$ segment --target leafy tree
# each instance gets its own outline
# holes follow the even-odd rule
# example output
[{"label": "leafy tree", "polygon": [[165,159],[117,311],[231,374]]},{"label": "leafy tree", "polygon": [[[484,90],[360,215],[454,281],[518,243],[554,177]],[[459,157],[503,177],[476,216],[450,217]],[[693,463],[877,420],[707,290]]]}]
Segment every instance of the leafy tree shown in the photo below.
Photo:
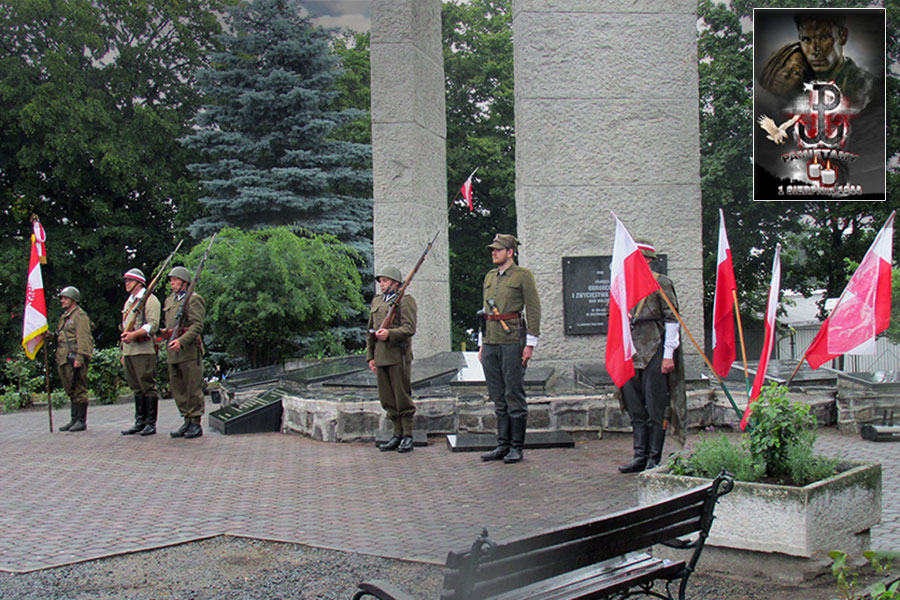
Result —
[{"label": "leafy tree", "polygon": [[362,115],[357,119],[345,125],[334,133],[334,138],[371,145],[371,82],[370,59],[370,33],[342,32],[333,38],[333,52],[340,57],[344,70],[335,87],[340,92],[335,102],[335,110],[356,109]]},{"label": "leafy tree", "polygon": [[[339,333],[331,329],[331,325],[363,310],[360,275],[357,266],[355,252],[328,234],[318,236],[305,232],[295,233],[284,227],[247,231],[227,227],[218,234],[203,270],[199,287],[206,301],[207,317],[204,335],[211,349],[246,358],[252,368],[272,364],[290,356],[310,354],[342,354],[344,349]],[[193,248],[185,262],[195,268],[209,243],[202,242]]]},{"label": "leafy tree", "polygon": [[[755,202],[751,200],[752,179],[749,158],[752,154],[752,29],[745,26],[752,21],[752,7],[807,7],[809,2],[790,0],[777,2],[740,0],[725,4],[708,0],[699,0],[698,11],[701,21],[698,43],[699,66],[701,150],[701,183],[703,214],[704,271],[708,315],[713,295],[719,207],[725,214],[743,311],[762,311],[766,298],[772,253],[777,242],[784,243],[782,288],[808,293],[816,288],[825,288],[827,298],[839,295],[849,275],[844,258],[860,259],[899,197],[897,168],[893,167],[888,176],[888,202],[793,202],[787,203]],[[896,157],[900,149],[900,131],[897,126],[899,45],[897,29],[900,10],[897,0],[889,0],[885,2],[888,20],[888,157]],[[863,6],[860,2],[828,2],[829,7]]]},{"label": "leafy tree", "polygon": [[[452,334],[454,346],[466,338],[465,331],[473,327],[475,312],[481,307],[483,275],[491,264],[486,248],[496,232],[516,233],[513,55],[510,0],[472,0],[466,3],[448,2],[443,5],[442,26],[446,87],[448,188],[450,192],[449,223]],[[456,192],[476,167],[473,207],[472,212]]]},{"label": "leafy tree", "polygon": [[188,205],[197,192],[185,167],[186,152],[176,143],[201,100],[193,86],[193,73],[204,61],[221,29],[216,14],[224,6],[220,0],[147,0],[137,3],[114,0],[16,0],[0,4],[0,196],[3,237],[0,241],[0,277],[6,284],[0,291],[0,326],[4,330],[3,345],[14,345],[20,335],[30,231],[29,214],[38,213],[48,234],[49,264],[43,269],[52,326],[58,313],[54,292],[69,283],[81,288],[85,305],[95,322],[95,334],[100,344],[110,344],[116,337],[117,315],[123,298],[120,276],[128,267],[139,266],[149,271],[167,254],[180,221],[176,208]]},{"label": "leafy tree", "polygon": [[181,140],[200,159],[190,167],[201,178],[204,194],[200,201],[207,214],[194,222],[190,231],[203,236],[226,226],[248,229],[282,225],[335,235],[368,259],[371,254],[371,146],[362,143],[337,139],[334,133],[363,115],[358,110],[334,107],[340,92],[335,87],[340,76],[339,57],[330,51],[331,35],[325,30],[314,26],[302,14],[297,0],[256,0],[232,8],[233,30],[221,38],[225,50],[212,55],[213,66],[198,73],[198,84],[209,100],[196,117],[197,130]]}]

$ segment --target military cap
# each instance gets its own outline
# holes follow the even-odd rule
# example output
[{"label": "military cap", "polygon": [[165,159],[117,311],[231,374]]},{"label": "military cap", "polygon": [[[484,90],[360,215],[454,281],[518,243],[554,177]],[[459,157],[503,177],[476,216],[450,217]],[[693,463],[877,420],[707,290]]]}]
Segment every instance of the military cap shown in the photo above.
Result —
[{"label": "military cap", "polygon": [[132,268],[123,275],[124,279],[130,279],[138,281],[144,285],[146,283],[146,279],[143,273],[140,269],[136,268]]},{"label": "military cap", "polygon": [[645,239],[639,239],[634,241],[638,248],[645,257],[650,258],[656,258],[656,250],[654,245],[649,241]]},{"label": "military cap", "polygon": [[385,277],[393,280],[397,282],[402,282],[402,275],[399,269],[395,267],[391,266],[383,267],[378,271],[376,273],[376,280],[381,277]]},{"label": "military cap", "polygon": [[73,300],[77,303],[80,303],[80,291],[76,287],[72,286],[67,286],[61,290],[60,295],[62,297],[67,297]]},{"label": "military cap", "polygon": [[515,250],[520,243],[513,235],[507,234],[496,234],[492,243],[486,246],[491,249],[513,249]]},{"label": "military cap", "polygon": [[191,282],[191,274],[185,267],[181,266],[176,266],[171,269],[168,275],[170,277],[174,277],[182,280],[186,282]]}]

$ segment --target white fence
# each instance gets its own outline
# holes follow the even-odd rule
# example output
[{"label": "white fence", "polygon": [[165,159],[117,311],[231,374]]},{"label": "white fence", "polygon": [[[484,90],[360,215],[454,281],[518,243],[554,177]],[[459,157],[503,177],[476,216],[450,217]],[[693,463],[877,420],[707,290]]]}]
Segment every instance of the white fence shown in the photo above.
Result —
[{"label": "white fence", "polygon": [[[876,350],[874,354],[868,355],[846,355],[823,365],[846,372],[900,371],[900,346],[883,338],[877,338],[876,343]],[[821,324],[795,328],[790,334],[782,335],[783,330],[779,328],[778,333],[780,337],[772,355],[776,358],[798,361],[815,337]]]}]

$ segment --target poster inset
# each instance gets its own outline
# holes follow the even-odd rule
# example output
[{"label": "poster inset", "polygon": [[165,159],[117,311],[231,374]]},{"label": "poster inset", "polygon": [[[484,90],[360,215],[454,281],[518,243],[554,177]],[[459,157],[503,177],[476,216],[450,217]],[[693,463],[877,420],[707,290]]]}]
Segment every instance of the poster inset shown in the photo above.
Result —
[{"label": "poster inset", "polygon": [[864,9],[754,9],[754,107],[754,200],[885,200],[886,194],[885,100],[885,10],[880,8]]}]

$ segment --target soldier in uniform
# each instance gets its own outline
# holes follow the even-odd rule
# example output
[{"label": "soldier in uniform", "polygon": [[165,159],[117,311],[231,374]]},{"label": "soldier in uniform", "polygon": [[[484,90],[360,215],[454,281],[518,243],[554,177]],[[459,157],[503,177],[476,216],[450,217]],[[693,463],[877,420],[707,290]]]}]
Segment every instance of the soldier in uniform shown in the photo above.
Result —
[{"label": "soldier in uniform", "polygon": [[56,357],[60,378],[71,403],[71,418],[69,423],[60,427],[60,431],[76,432],[85,430],[88,401],[88,382],[87,373],[90,359],[93,351],[92,324],[87,314],[80,306],[80,291],[72,286],[67,286],[60,293],[60,301],[63,313],[60,318],[57,329],[57,342]]},{"label": "soldier in uniform", "polygon": [[[633,358],[635,374],[621,389],[624,403],[633,427],[633,460],[627,464],[617,467],[621,473],[639,472],[657,466],[660,462],[666,434],[667,414],[670,404],[670,379],[676,376],[676,361],[675,353],[679,346],[679,324],[675,315],[657,290],[640,302],[630,315],[632,340],[635,348]],[[677,300],[672,280],[665,275],[653,272],[663,291],[677,309]],[[656,256],[656,249],[648,241],[636,240],[636,244],[649,264]],[[683,367],[677,373],[683,379]]]},{"label": "soldier in uniform", "polygon": [[[190,273],[184,266],[175,266],[169,273],[169,282],[173,293],[166,298],[163,308],[165,327],[163,334],[169,341],[167,348],[167,358],[170,386],[177,406],[184,421],[179,429],[170,433],[171,437],[195,438],[202,436],[201,418],[205,407],[202,389],[202,354],[201,335],[205,318],[205,300],[194,291],[186,307],[182,307],[192,278]],[[184,313],[181,332],[177,336],[174,330],[180,312]]]},{"label": "soldier in uniform", "polygon": [[369,368],[376,374],[379,397],[382,405],[393,425],[393,434],[389,441],[378,446],[381,451],[396,450],[401,453],[413,451],[413,418],[417,410],[411,398],[411,363],[413,357],[411,343],[417,324],[417,304],[409,294],[404,293],[396,307],[391,325],[387,328],[380,327],[390,308],[396,301],[402,278],[400,271],[394,267],[384,267],[375,276],[382,293],[373,298],[368,324],[367,357]]},{"label": "soldier in uniform", "polygon": [[[139,434],[143,436],[155,434],[158,409],[158,393],[156,384],[157,356],[154,337],[159,325],[161,310],[160,302],[155,295],[150,294],[141,310],[134,314],[147,292],[145,288],[146,280],[143,272],[135,267],[124,274],[124,286],[129,295],[123,307],[121,343],[122,361],[126,380],[134,395],[135,413],[135,421],[132,427],[121,432],[124,435]],[[130,332],[124,329],[133,321]]]},{"label": "soldier in uniform", "polygon": [[483,304],[486,321],[484,337],[480,340],[479,359],[482,363],[489,395],[494,404],[498,431],[497,448],[480,456],[486,461],[503,460],[506,464],[522,461],[527,419],[527,407],[524,385],[524,373],[538,340],[540,330],[541,308],[534,277],[530,270],[518,266],[513,260],[519,241],[512,235],[498,233],[488,247],[491,251],[494,267],[486,274],[483,284]]}]

